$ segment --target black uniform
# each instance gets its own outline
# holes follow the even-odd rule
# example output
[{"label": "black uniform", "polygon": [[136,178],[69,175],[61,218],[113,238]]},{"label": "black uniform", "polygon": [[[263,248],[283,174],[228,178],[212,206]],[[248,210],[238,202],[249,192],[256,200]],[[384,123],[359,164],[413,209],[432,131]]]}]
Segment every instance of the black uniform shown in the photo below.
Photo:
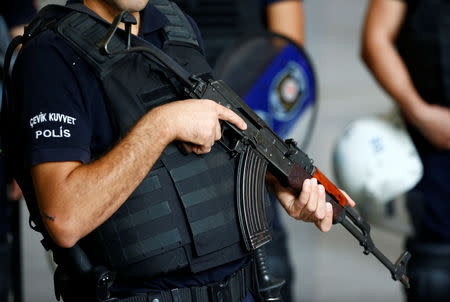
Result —
[{"label": "black uniform", "polygon": [[[6,175],[4,159],[0,154],[0,301],[6,301],[11,287],[11,266],[20,265],[16,263],[11,264],[12,260],[11,256],[10,245],[7,239],[8,234],[11,233],[10,203],[8,205],[7,188],[7,182],[11,180]],[[17,1],[2,1],[0,4],[0,68],[3,69],[4,58],[7,47],[10,41],[9,28],[29,22],[36,12],[36,10],[31,0],[19,0]],[[3,74],[0,77],[0,108],[2,102]],[[0,141],[0,151],[2,148]],[[18,237],[14,239],[20,240]]]},{"label": "black uniform", "polygon": [[[448,217],[450,210],[450,151],[438,150],[428,142],[418,130],[409,124],[409,130],[424,165],[424,175],[419,183],[408,196],[408,204],[415,232],[414,238],[410,238],[407,245],[413,255],[408,268],[411,281],[411,288],[408,292],[408,301],[447,301],[450,296],[450,221]],[[450,108],[450,3],[445,0],[406,0],[408,6],[406,16],[397,40],[398,49],[407,67],[415,87],[426,102]]]}]

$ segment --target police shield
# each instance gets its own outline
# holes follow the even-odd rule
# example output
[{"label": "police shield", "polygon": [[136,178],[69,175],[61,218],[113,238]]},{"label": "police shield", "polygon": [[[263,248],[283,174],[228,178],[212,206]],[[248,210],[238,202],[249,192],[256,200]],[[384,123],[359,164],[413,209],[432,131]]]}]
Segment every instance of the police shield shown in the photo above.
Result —
[{"label": "police shield", "polygon": [[317,111],[317,92],[315,74],[311,63],[305,51],[294,42],[283,36],[268,32],[264,32],[246,36],[224,51],[217,61],[214,69],[217,78],[223,80],[240,95],[255,112],[282,137],[286,137],[296,125],[295,137],[302,148],[306,148],[311,136]]}]

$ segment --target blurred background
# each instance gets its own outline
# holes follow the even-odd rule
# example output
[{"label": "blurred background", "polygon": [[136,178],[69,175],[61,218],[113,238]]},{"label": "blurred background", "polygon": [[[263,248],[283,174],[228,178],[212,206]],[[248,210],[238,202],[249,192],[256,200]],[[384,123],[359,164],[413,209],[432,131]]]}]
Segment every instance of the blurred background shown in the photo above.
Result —
[{"label": "blurred background", "polygon": [[[315,163],[330,179],[334,180],[331,155],[333,146],[338,136],[342,134],[344,127],[353,120],[365,116],[388,111],[393,104],[376,84],[361,62],[359,46],[363,19],[368,1],[356,0],[305,0],[304,4],[306,20],[306,48],[314,64],[319,83],[319,106],[318,117],[310,145],[306,151],[314,159]],[[308,224],[294,221],[283,215],[283,220],[288,230],[288,243],[295,274],[295,301],[311,302],[340,301],[403,301],[401,284],[392,280],[388,271],[372,256],[365,256],[356,240],[339,225],[326,234],[321,233],[314,227]],[[21,208],[23,256],[23,289],[24,301],[42,302],[55,301],[51,268],[48,258],[39,242],[43,238],[28,227],[28,213],[23,202]],[[394,262],[403,249],[404,234],[374,227],[372,235],[376,245]],[[63,1],[40,0],[39,6]],[[395,205],[403,212],[401,199]],[[296,139],[297,128],[289,135]]]}]

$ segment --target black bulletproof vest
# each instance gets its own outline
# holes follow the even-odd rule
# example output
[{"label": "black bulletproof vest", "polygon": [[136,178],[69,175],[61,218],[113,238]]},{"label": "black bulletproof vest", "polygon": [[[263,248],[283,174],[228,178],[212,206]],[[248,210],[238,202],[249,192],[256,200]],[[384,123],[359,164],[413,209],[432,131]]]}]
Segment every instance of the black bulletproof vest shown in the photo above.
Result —
[{"label": "black bulletproof vest", "polygon": [[[94,265],[103,265],[117,270],[122,278],[147,278],[184,268],[196,273],[243,257],[248,253],[243,248],[236,207],[236,173],[237,159],[231,157],[220,145],[215,144],[210,153],[203,155],[183,155],[174,144],[169,144],[150,172],[123,205],[104,223],[83,239],[79,243]],[[53,27],[81,57],[93,67],[104,89],[106,103],[117,140],[123,137],[144,114],[155,107],[172,101],[186,99],[181,93],[182,88],[177,79],[161,64],[157,62],[149,55],[140,52],[109,56],[101,54],[98,46],[106,34],[110,25],[90,14],[77,10],[71,10]],[[165,38],[163,50],[191,73],[207,77],[211,71],[203,56],[194,32],[188,20],[174,3],[164,0],[149,0],[171,21],[161,33]],[[112,52],[126,47],[125,32],[119,31],[114,37],[110,45]],[[132,46],[145,46],[149,43],[133,35]]]},{"label": "black bulletproof vest", "polygon": [[261,0],[177,0],[176,2],[195,20],[202,34],[206,54],[208,62],[213,65],[221,53],[223,51],[235,41],[247,34],[263,31],[265,29],[264,10]]},{"label": "black bulletproof vest", "polygon": [[408,3],[408,8],[404,23],[397,39],[397,47],[408,69],[414,84],[421,96],[429,103],[434,103],[450,107],[450,1],[446,0],[409,0]]}]

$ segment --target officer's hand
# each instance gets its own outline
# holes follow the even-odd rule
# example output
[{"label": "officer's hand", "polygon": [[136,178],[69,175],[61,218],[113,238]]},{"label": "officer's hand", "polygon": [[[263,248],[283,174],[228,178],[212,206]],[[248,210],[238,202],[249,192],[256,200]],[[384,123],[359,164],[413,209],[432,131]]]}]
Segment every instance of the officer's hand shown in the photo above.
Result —
[{"label": "officer's hand", "polygon": [[305,180],[302,187],[301,193],[297,196],[295,192],[291,189],[283,186],[272,175],[268,175],[267,180],[277,195],[280,202],[290,216],[298,220],[301,220],[307,222],[314,222],[321,231],[326,232],[331,229],[332,221],[332,213],[333,213],[331,205],[325,201],[325,191],[323,186],[319,184],[315,178]]},{"label": "officer's hand", "polygon": [[192,99],[188,100],[173,102],[159,107],[158,110],[162,110],[167,118],[167,125],[172,139],[192,144],[193,145],[185,144],[186,151],[191,151],[198,154],[208,153],[215,142],[221,138],[221,131],[220,120],[222,120],[230,122],[240,129],[245,130],[247,126],[243,119],[231,110],[210,100],[200,99]]},{"label": "officer's hand", "polygon": [[430,104],[424,104],[424,106],[417,110],[417,116],[414,123],[417,127],[422,133],[436,148],[446,150],[450,150],[450,109],[442,106]]},{"label": "officer's hand", "polygon": [[17,183],[15,179],[13,179],[9,187],[9,199],[12,201],[17,201],[24,196],[22,192],[21,189]]}]

